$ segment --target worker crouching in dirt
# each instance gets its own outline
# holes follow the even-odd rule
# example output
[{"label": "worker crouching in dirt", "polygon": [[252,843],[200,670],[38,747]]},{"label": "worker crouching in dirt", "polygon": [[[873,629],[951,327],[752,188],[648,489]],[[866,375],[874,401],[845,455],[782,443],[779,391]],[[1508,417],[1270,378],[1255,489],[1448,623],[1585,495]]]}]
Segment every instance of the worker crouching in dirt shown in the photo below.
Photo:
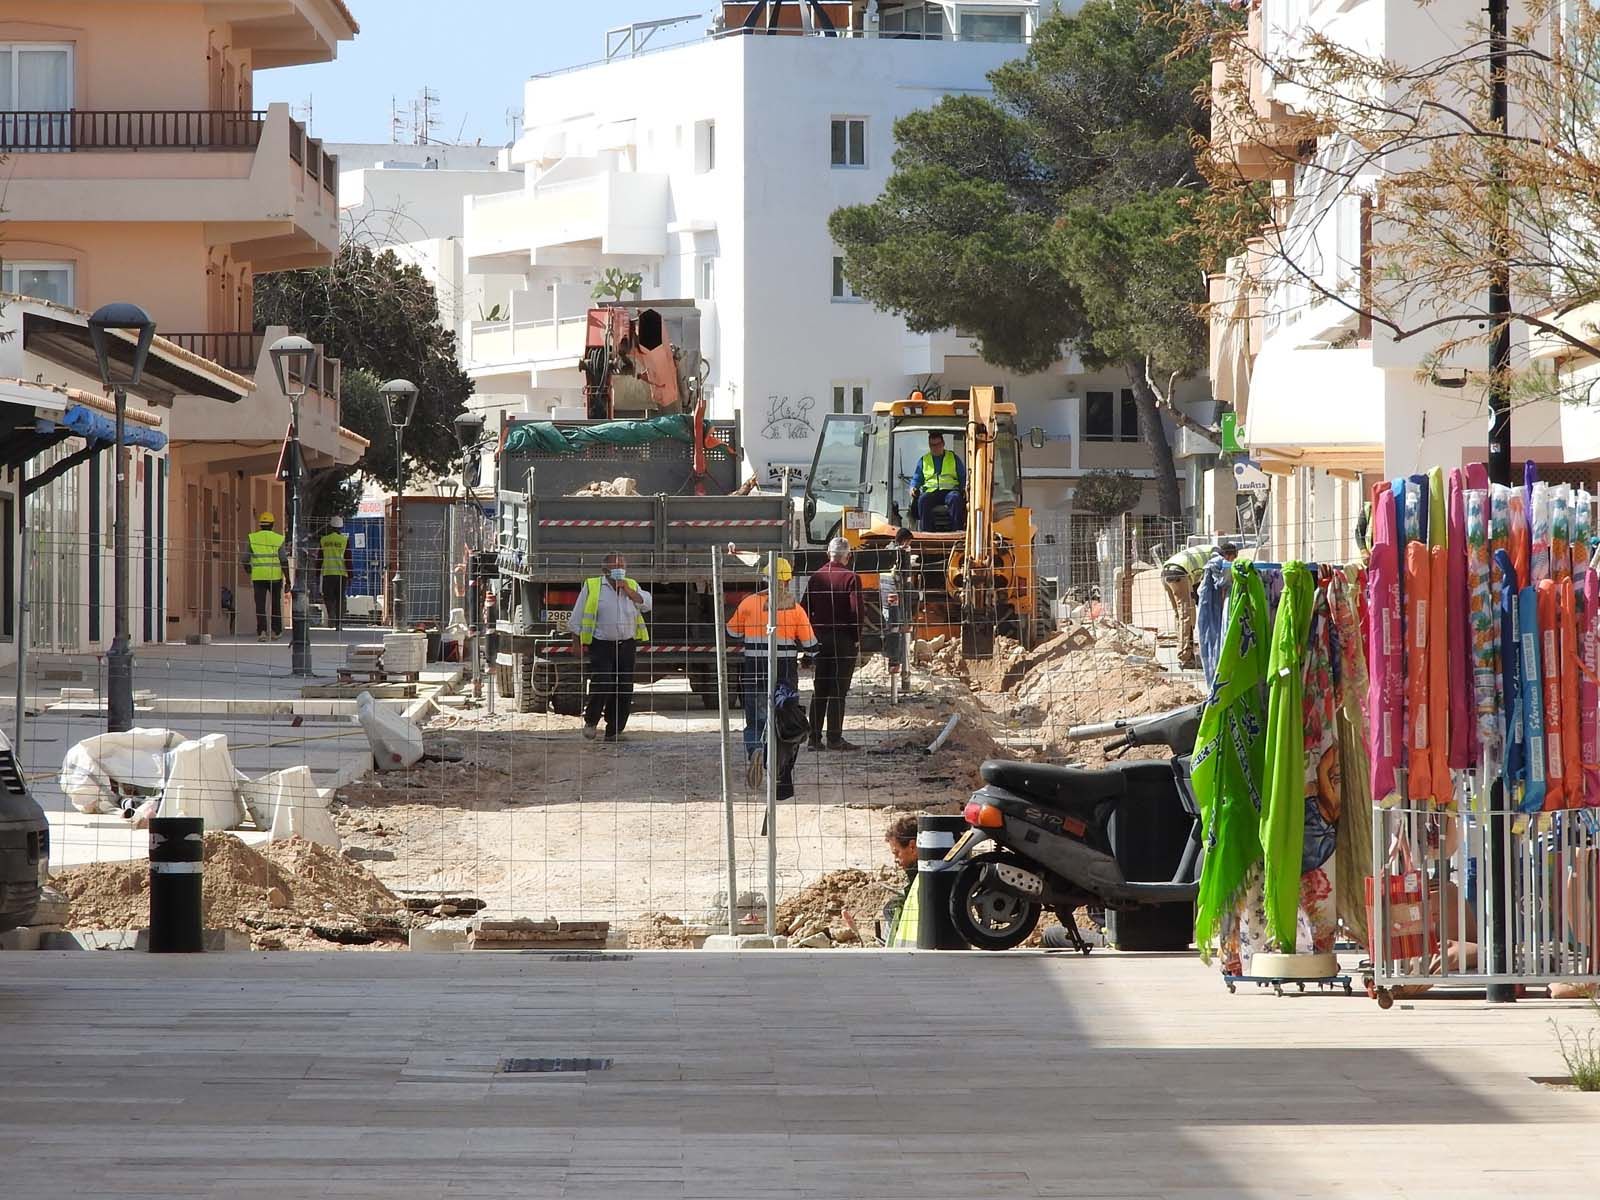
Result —
[{"label": "worker crouching in dirt", "polygon": [[918,876],[918,816],[904,815],[893,820],[885,832],[885,843],[894,862],[906,875],[905,890],[885,907],[882,920],[883,940],[890,947],[914,948],[917,942],[918,900],[916,887]]},{"label": "worker crouching in dirt", "polygon": [[[727,624],[727,634],[743,647],[741,686],[745,714],[744,745],[747,756],[747,784],[753,789],[761,786],[765,768],[764,740],[768,702],[768,596],[773,593],[776,634],[777,673],[774,688],[777,703],[798,706],[798,672],[800,655],[813,655],[820,648],[810,620],[794,597],[792,565],[781,557],[777,562],[777,585],[742,601]],[[778,772],[778,799],[787,799],[793,795],[792,765],[806,734],[802,728],[797,739],[782,737]],[[787,723],[780,720],[779,729],[782,734]]]},{"label": "worker crouching in dirt", "polygon": [[649,635],[643,615],[653,608],[652,596],[627,576],[625,560],[621,554],[610,554],[603,559],[604,574],[586,580],[569,617],[568,629],[572,631],[574,653],[588,680],[588,698],[584,716],[583,737],[591,740],[598,736],[601,718],[606,719],[605,742],[619,742],[628,721],[634,687],[637,643],[648,641]]}]

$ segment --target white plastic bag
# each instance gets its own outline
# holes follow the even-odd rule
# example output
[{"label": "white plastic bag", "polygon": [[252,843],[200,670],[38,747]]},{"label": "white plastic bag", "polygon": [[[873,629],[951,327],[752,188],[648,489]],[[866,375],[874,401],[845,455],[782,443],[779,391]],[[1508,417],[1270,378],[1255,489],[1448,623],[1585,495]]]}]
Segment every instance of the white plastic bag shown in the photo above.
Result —
[{"label": "white plastic bag", "polygon": [[376,766],[381,770],[399,770],[409,768],[421,758],[423,753],[423,742],[421,730],[416,724],[404,716],[379,707],[369,692],[363,691],[357,696],[357,719],[367,734]]},{"label": "white plastic bag", "polygon": [[59,778],[62,789],[76,809],[89,814],[121,812],[118,785],[154,795],[164,787],[167,777],[167,755],[184,740],[181,734],[161,728],[135,728],[125,732],[96,735],[78,742],[65,754]]}]

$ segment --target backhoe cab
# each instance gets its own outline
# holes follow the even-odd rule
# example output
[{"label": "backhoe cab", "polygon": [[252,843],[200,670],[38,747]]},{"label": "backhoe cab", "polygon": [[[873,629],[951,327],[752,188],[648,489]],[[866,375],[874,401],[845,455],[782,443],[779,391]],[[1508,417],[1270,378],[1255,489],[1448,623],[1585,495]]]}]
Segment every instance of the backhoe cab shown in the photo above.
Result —
[{"label": "backhoe cab", "polygon": [[[1031,647],[1038,636],[1040,599],[1033,554],[1035,533],[1030,511],[1022,505],[1020,459],[1015,406],[997,401],[994,387],[974,387],[968,399],[928,400],[920,392],[900,401],[875,405],[870,414],[831,414],[826,417],[805,493],[806,542],[820,547],[839,534],[864,551],[890,548],[899,526],[912,528],[913,578],[896,582],[913,596],[915,637],[960,636],[964,657],[990,657],[997,631]],[[941,505],[929,514],[931,529],[916,528],[910,492],[918,464],[936,430],[965,465],[967,475],[965,528],[950,528],[949,514]],[[874,586],[875,576],[863,571],[863,584]]]}]

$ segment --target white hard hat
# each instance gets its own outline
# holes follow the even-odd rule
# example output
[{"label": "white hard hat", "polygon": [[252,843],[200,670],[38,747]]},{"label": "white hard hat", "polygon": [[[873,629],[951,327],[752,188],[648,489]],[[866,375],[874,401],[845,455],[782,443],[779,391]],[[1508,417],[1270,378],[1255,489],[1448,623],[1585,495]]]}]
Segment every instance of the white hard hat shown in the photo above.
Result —
[{"label": "white hard hat", "polygon": [[333,529],[342,529],[344,526],[344,519],[340,516],[334,516],[331,520],[330,524]]}]

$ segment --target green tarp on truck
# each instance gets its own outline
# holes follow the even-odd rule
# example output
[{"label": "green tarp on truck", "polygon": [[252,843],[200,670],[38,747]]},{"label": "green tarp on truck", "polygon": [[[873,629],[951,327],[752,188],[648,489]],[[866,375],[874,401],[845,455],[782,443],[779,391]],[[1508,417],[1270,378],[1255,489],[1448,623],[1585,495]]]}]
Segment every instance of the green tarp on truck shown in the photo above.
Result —
[{"label": "green tarp on truck", "polygon": [[584,426],[559,426],[550,422],[526,422],[515,425],[507,435],[505,450],[509,454],[542,455],[576,454],[595,446],[637,446],[664,440],[672,440],[693,444],[693,426],[690,416],[677,414],[642,420],[616,421]]}]

